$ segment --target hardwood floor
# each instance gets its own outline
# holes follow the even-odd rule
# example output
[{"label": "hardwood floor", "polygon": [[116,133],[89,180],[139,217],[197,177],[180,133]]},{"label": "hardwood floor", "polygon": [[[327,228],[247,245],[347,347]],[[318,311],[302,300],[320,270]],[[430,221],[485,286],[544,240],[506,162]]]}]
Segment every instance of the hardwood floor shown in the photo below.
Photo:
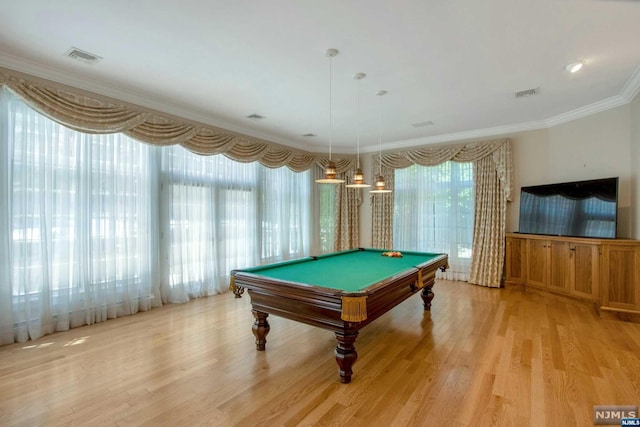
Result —
[{"label": "hardwood floor", "polygon": [[358,425],[375,426],[452,425],[485,426],[550,426],[593,425],[593,405],[637,405],[640,401],[640,324],[598,318],[591,307],[524,292],[517,288],[489,289],[458,282],[437,281],[432,312],[424,314],[420,297],[414,296],[360,331],[356,346],[359,355],[351,384],[340,384],[333,352],[336,343],[333,333],[270,315],[271,328],[265,353],[255,351],[248,295],[237,301],[228,293],[51,335],[36,341],[0,347],[0,426],[64,426],[88,425],[147,426],[236,426]]}]

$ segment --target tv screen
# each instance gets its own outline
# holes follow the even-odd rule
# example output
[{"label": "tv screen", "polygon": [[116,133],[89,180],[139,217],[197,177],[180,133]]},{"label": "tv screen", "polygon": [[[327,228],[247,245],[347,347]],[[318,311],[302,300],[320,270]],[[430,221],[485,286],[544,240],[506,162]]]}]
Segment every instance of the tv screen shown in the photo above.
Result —
[{"label": "tv screen", "polygon": [[607,238],[616,238],[618,194],[618,178],[611,178],[544,185],[521,187],[519,233],[580,237]]}]

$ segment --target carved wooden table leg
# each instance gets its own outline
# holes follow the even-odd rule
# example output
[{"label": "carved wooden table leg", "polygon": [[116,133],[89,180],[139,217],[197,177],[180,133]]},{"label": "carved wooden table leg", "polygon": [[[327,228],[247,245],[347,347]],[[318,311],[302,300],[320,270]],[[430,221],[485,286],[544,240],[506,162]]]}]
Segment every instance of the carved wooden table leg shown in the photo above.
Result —
[{"label": "carved wooden table leg", "polygon": [[235,298],[241,298],[244,291],[244,287],[237,286],[233,288],[233,292],[235,296]]},{"label": "carved wooden table leg", "polygon": [[335,352],[336,361],[339,366],[340,383],[351,383],[352,367],[356,361],[358,356],[354,346],[358,333],[356,330],[355,332],[349,333],[336,332],[335,334],[338,342]]},{"label": "carved wooden table leg", "polygon": [[433,283],[430,284],[425,286],[422,291],[421,293],[421,297],[423,300],[424,306],[424,310],[427,311],[431,309],[431,301],[432,301],[434,297],[434,293],[432,291]]},{"label": "carved wooden table leg", "polygon": [[252,332],[256,338],[256,347],[258,351],[264,351],[266,343],[266,336],[270,330],[270,326],[267,320],[268,313],[264,313],[256,310],[252,310],[253,315],[256,320],[255,321],[252,328]]}]

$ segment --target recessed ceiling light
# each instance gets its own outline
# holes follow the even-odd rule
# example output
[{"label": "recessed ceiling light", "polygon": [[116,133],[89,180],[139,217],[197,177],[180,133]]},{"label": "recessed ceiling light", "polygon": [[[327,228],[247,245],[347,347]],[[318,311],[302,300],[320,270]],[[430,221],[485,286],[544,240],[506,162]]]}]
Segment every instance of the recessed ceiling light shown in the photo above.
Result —
[{"label": "recessed ceiling light", "polygon": [[571,73],[575,73],[582,69],[584,65],[584,62],[580,61],[572,63],[571,63],[565,66],[565,70]]},{"label": "recessed ceiling light", "polygon": [[307,133],[302,135],[304,137],[314,137],[317,135],[312,133],[311,133]]},{"label": "recessed ceiling light", "polygon": [[255,121],[260,120],[265,118],[265,117],[255,113],[245,117]]},{"label": "recessed ceiling light", "polygon": [[423,121],[425,122],[414,123],[410,125],[413,127],[423,127],[435,125],[434,124],[432,121]]}]

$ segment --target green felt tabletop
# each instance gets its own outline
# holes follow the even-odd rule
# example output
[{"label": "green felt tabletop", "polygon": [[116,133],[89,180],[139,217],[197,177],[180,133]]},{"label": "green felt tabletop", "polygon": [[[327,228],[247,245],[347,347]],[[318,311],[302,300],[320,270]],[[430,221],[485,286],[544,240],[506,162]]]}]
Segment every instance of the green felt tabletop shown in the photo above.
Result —
[{"label": "green felt tabletop", "polygon": [[442,254],[411,252],[402,251],[403,256],[399,258],[382,256],[385,251],[371,249],[339,252],[320,256],[315,259],[311,257],[240,270],[261,276],[309,285],[315,285],[347,292],[357,292],[382,280],[406,271],[411,268],[428,262]]}]

